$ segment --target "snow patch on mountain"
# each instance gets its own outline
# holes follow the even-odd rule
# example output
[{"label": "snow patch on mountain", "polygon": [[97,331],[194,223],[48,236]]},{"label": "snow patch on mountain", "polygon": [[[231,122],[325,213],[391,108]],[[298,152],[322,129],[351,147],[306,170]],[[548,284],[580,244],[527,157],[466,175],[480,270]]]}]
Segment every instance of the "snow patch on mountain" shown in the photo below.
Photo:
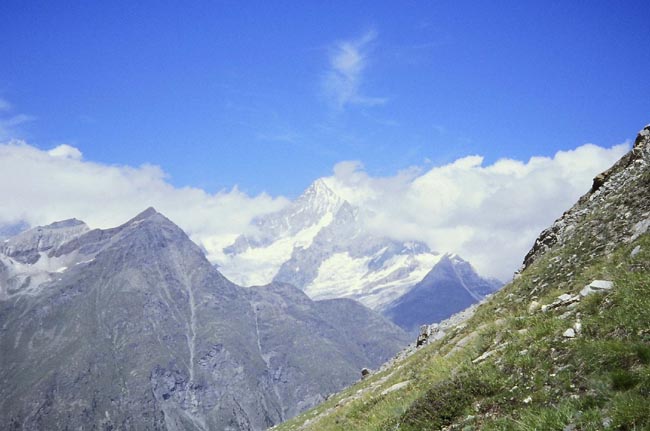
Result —
[{"label": "snow patch on mountain", "polygon": [[71,219],[53,223],[46,226],[39,226],[20,233],[2,242],[0,246],[0,300],[3,300],[16,293],[32,295],[37,294],[41,286],[50,281],[76,263],[77,259],[77,252],[59,255],[53,252],[64,244],[89,231],[88,225],[76,219]]},{"label": "snow patch on mountain", "polygon": [[0,253],[0,264],[3,268],[0,272],[0,300],[3,300],[15,293],[34,295],[40,291],[39,287],[55,278],[55,275],[65,272],[68,268],[68,266],[74,264],[76,253],[69,255],[54,257],[49,256],[44,252],[39,252],[37,261],[33,263],[25,263]]},{"label": "snow patch on mountain", "polygon": [[291,230],[287,229],[280,237],[264,246],[250,246],[238,253],[229,252],[219,264],[220,272],[229,279],[237,284],[244,286],[263,285],[270,283],[278,272],[283,263],[291,258],[294,248],[309,248],[318,233],[332,222],[334,215],[329,208],[324,208],[326,212],[314,223],[290,235]]},{"label": "snow patch on mountain", "polygon": [[305,292],[314,299],[329,299],[343,297],[349,297],[358,300],[368,307],[381,310],[384,306],[402,295],[422,279],[439,260],[441,256],[431,253],[421,253],[413,255],[395,255],[391,257],[377,270],[369,270],[369,265],[375,257],[386,251],[386,247],[374,255],[356,258],[352,257],[349,252],[336,253],[324,261],[320,265],[316,279],[305,287]]},{"label": "snow patch on mountain", "polygon": [[403,294],[425,276],[440,258],[440,254],[432,252],[425,244],[416,241],[402,242],[369,234],[361,220],[361,209],[353,206],[332,190],[324,178],[314,182],[302,195],[282,210],[254,220],[255,234],[241,235],[229,246],[224,248],[224,256],[217,261],[220,271],[228,278],[241,285],[249,286],[266,284],[273,281],[293,284],[315,299],[353,298],[372,308],[379,309]]}]

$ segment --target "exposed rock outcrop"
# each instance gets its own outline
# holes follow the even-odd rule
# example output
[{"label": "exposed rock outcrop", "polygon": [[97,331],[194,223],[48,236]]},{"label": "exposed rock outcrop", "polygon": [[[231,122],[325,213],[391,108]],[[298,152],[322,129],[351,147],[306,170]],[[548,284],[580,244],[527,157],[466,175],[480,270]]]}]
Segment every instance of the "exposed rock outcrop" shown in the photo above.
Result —
[{"label": "exposed rock outcrop", "polygon": [[650,226],[650,205],[646,198],[650,189],[650,175],[647,170],[650,159],[650,124],[639,132],[632,150],[610,168],[596,177],[590,191],[581,197],[576,204],[539,235],[532,248],[525,257],[521,270],[525,269],[556,244],[562,246],[575,238],[582,237],[576,254],[595,256],[601,252],[609,253],[621,242],[630,242],[647,231]]}]

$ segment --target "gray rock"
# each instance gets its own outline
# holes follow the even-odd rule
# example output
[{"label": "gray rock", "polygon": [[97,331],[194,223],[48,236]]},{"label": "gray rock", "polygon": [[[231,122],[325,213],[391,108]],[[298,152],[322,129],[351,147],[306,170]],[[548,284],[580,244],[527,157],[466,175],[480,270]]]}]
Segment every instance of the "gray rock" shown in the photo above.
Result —
[{"label": "gray rock", "polygon": [[594,289],[608,290],[613,287],[613,283],[612,281],[600,280],[593,280],[588,286]]},{"label": "gray rock", "polygon": [[558,273],[568,273],[580,264],[587,264],[599,257],[611,253],[619,244],[631,242],[647,231],[650,226],[650,201],[647,197],[647,173],[650,160],[650,130],[647,125],[637,136],[633,149],[625,155],[609,169],[596,177],[592,189],[578,200],[576,204],[553,223],[551,227],[542,231],[525,258],[520,272],[531,265],[552,248],[561,247],[570,243],[574,246],[574,257],[564,262],[555,262],[554,270]]},{"label": "gray rock", "polygon": [[477,364],[484,361],[485,360],[492,356],[496,353],[496,350],[490,350],[486,351],[482,354],[476,358],[471,361],[476,364]]},{"label": "gray rock", "polygon": [[580,291],[580,295],[584,297],[594,293],[601,293],[612,289],[614,285],[612,281],[598,280],[593,280],[590,284],[586,286]]},{"label": "gray rock", "polygon": [[563,332],[563,337],[568,338],[575,338],[576,334],[574,329],[573,328],[569,328]]},{"label": "gray rock", "polygon": [[546,304],[541,307],[541,311],[545,312],[561,307],[570,307],[580,301],[580,295],[575,295],[575,296],[568,294],[562,294],[555,299],[552,304]]},{"label": "gray rock", "polygon": [[635,258],[640,252],[641,251],[641,247],[642,246],[638,245],[631,251],[630,256],[631,258]]},{"label": "gray rock", "polygon": [[582,330],[582,324],[580,321],[576,321],[573,327],[577,335],[581,334]]},{"label": "gray rock", "polygon": [[534,300],[529,304],[528,308],[528,312],[531,314],[538,310],[540,308],[540,304],[538,301]]}]

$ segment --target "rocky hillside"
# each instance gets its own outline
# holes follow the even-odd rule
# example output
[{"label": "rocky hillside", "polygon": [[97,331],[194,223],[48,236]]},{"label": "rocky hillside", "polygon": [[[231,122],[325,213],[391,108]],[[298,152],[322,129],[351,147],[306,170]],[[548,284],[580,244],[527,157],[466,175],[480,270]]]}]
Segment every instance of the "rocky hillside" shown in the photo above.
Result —
[{"label": "rocky hillside", "polygon": [[427,328],[419,348],[412,346],[362,381],[331,398],[316,408],[280,426],[278,430],[439,430],[650,430],[650,243],[650,125],[638,134],[633,150],[607,171],[595,178],[592,189],[538,238],[513,281],[481,305],[446,324]]},{"label": "rocky hillside", "polygon": [[0,429],[15,430],[69,429],[260,430],[286,419],[315,404],[354,381],[362,367],[378,366],[406,344],[406,334],[382,317],[352,300],[315,302],[293,286],[276,284],[250,289],[237,286],[221,275],[182,230],[151,208],[121,226],[106,230],[89,230],[82,222],[71,220],[31,230],[5,241],[0,252]]}]

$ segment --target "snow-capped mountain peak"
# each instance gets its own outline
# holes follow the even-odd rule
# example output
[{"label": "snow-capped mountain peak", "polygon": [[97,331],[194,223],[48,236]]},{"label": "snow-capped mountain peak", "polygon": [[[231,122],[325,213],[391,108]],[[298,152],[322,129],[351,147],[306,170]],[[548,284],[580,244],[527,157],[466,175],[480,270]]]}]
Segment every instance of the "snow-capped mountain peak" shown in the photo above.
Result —
[{"label": "snow-capped mountain peak", "polygon": [[328,212],[335,213],[343,203],[343,200],[329,187],[324,179],[320,178],[312,183],[296,200],[292,205],[297,209],[311,210],[314,213],[319,213],[324,214]]},{"label": "snow-capped mountain peak", "polygon": [[302,290],[313,299],[353,298],[371,308],[381,311],[405,295],[437,266],[439,273],[444,268],[452,268],[448,272],[456,274],[453,287],[467,292],[468,301],[478,301],[485,295],[463,287],[464,280],[469,280],[469,285],[482,284],[469,264],[455,254],[442,255],[431,250],[425,243],[418,241],[400,241],[379,235],[368,230],[364,223],[365,210],[343,199],[329,187],[326,179],[317,179],[297,199],[280,211],[255,220],[254,225],[258,231],[258,235],[242,235],[230,246],[224,249],[226,260],[217,263],[223,274],[238,284],[247,286],[267,284],[272,281],[292,284]]},{"label": "snow-capped mountain peak", "polygon": [[346,204],[326,183],[324,179],[318,179],[311,184],[297,199],[281,210],[253,220],[254,233],[241,235],[229,246],[224,248],[225,260],[218,263],[221,271],[229,278],[239,284],[247,286],[267,284],[271,282],[284,262],[290,259],[295,248],[309,248],[320,231],[334,221],[337,215]]},{"label": "snow-capped mountain peak", "polygon": [[226,260],[218,263],[221,271],[232,280],[243,285],[267,284],[271,280],[290,283],[300,288],[313,298],[320,299],[351,297],[373,308],[380,308],[400,295],[419,281],[439,259],[439,255],[430,251],[426,244],[417,241],[401,242],[375,235],[367,231],[360,216],[361,209],[352,205],[334,192],[325,179],[317,179],[296,200],[280,211],[255,220],[253,224],[259,230],[259,235],[242,235],[230,246],[224,249]]}]

